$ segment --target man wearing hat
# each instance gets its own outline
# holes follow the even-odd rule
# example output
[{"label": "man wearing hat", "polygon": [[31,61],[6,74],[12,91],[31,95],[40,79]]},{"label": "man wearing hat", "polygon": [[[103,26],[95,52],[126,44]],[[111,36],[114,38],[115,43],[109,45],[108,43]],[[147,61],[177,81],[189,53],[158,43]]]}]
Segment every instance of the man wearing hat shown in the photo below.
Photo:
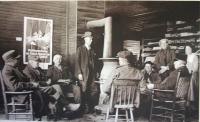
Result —
[{"label": "man wearing hat", "polygon": [[146,85],[148,84],[146,83],[160,83],[161,81],[161,79],[158,73],[153,69],[153,65],[155,65],[150,61],[148,61],[144,63],[144,69],[142,71],[144,77],[142,81],[144,81],[140,83],[140,89],[141,93],[148,94],[149,90],[148,90]]},{"label": "man wearing hat", "polygon": [[144,77],[143,78],[139,85],[140,85],[140,91],[141,95],[140,100],[141,98],[140,107],[140,111],[141,111],[140,113],[147,117],[150,115],[150,108],[151,104],[150,106],[151,100],[151,90],[148,89],[147,86],[148,83],[160,83],[161,81],[161,79],[158,73],[153,69],[153,65],[155,65],[150,61],[148,61],[144,63],[144,69],[142,71]]},{"label": "man wearing hat", "polygon": [[31,82],[35,82],[38,83],[40,87],[38,88],[47,96],[44,96],[48,99],[45,99],[45,101],[48,105],[49,108],[51,112],[48,114],[52,117],[55,116],[56,112],[62,110],[58,110],[56,106],[56,102],[57,103],[61,102],[59,100],[61,99],[59,99],[63,94],[60,85],[56,84],[52,85],[48,85],[46,82],[45,76],[42,70],[39,66],[39,62],[40,60],[38,56],[29,56],[28,59],[28,63],[24,70],[23,71],[24,74],[29,78]]},{"label": "man wearing hat", "polygon": [[[109,94],[110,94],[111,90],[111,86],[114,81],[118,79],[137,79],[142,80],[143,76],[140,70],[137,69],[133,67],[131,63],[130,63],[133,58],[133,54],[129,51],[121,51],[117,53],[117,57],[119,58],[119,66],[112,72],[110,76],[107,80],[103,85],[103,89],[104,95],[101,96],[105,96]],[[137,101],[138,104],[136,105],[139,105],[139,101]]]},{"label": "man wearing hat", "polygon": [[[29,56],[28,59],[28,63],[23,71],[23,72],[30,80],[30,82],[35,82],[39,84],[39,85],[43,87],[42,88],[41,90],[46,93],[46,94],[51,95],[55,94],[57,90],[55,90],[60,88],[59,87],[55,89],[54,88],[50,86],[47,86],[46,79],[45,80],[45,75],[42,70],[39,66],[39,62],[40,60],[38,56]],[[58,99],[60,95],[55,98],[56,99]]]},{"label": "man wearing hat", "polygon": [[[170,74],[165,80],[158,84],[155,84],[149,83],[147,86],[148,89],[153,89],[153,88],[157,89],[168,90],[174,90],[175,88],[178,75],[179,70],[180,72],[180,76],[182,79],[184,85],[188,85],[190,80],[188,79],[190,79],[190,75],[188,70],[186,66],[186,56],[184,55],[179,55],[181,54],[177,55],[176,60],[175,58],[176,62],[175,60],[174,65],[175,70],[170,73]],[[163,97],[167,97],[167,98],[171,97],[171,95],[161,94],[160,94],[157,96]],[[182,94],[184,94],[187,89],[184,89]]]},{"label": "man wearing hat", "polygon": [[85,34],[81,37],[84,39],[84,45],[80,46],[77,50],[75,64],[76,62],[75,69],[75,75],[80,81],[82,92],[82,108],[85,109],[85,113],[92,112],[94,112],[94,107],[98,102],[98,98],[99,90],[97,84],[94,82],[96,77],[96,64],[95,66],[96,60],[96,55],[93,49],[91,48],[92,40],[93,37],[91,32],[88,31],[84,33]]},{"label": "man wearing hat", "polygon": [[[6,52],[2,55],[3,61],[4,59],[5,64],[2,71],[2,76],[4,80],[4,84],[5,84],[7,91],[11,91],[15,92],[16,91],[31,90],[36,89],[38,87],[38,83],[33,82],[29,82],[29,80],[18,68],[18,64],[20,56],[21,57],[15,50],[11,50]],[[15,97],[15,101],[18,103],[24,103],[26,100],[26,96],[22,95],[20,95]],[[34,110],[36,112],[36,116],[39,117],[37,113],[39,113]],[[33,103],[35,103],[35,99],[33,99]],[[33,96],[34,98],[34,95]]]},{"label": "man wearing hat", "polygon": [[36,83],[30,83],[28,78],[21,72],[19,71],[17,67],[19,60],[19,58],[22,56],[18,55],[18,54],[15,50],[11,50],[6,52],[2,55],[3,61],[4,59],[5,64],[2,71],[2,75],[4,79],[5,83],[6,86],[8,91],[19,91],[25,89],[29,89],[33,88],[38,87],[38,84]]}]

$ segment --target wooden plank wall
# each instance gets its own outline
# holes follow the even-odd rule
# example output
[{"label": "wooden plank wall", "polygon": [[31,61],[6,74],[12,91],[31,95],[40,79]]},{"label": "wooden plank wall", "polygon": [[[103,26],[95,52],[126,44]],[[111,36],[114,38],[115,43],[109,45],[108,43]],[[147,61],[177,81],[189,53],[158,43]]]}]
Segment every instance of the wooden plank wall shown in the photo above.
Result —
[{"label": "wooden plank wall", "polygon": [[[69,9],[74,9],[70,11],[76,10],[76,6],[75,8],[68,8],[69,6],[69,2],[59,1],[61,2],[51,2],[41,1],[39,2],[33,1],[31,2],[0,2],[0,55],[6,51],[12,49],[14,49],[18,51],[22,54],[23,50],[23,42],[19,42],[15,41],[15,37],[23,37],[23,28],[24,16],[48,19],[53,19],[53,54],[55,54],[59,53],[67,57],[69,52],[66,49],[66,48],[68,44],[67,30],[71,30],[67,28],[67,24],[70,24],[75,17],[76,19],[76,15],[71,15],[69,19],[69,12],[68,14]],[[75,43],[75,39],[70,40]],[[2,68],[2,59],[0,62]],[[73,26],[69,26],[70,28],[74,28]]]},{"label": "wooden plank wall", "polygon": [[129,39],[134,40],[142,40],[142,38],[151,38],[160,37],[162,38],[166,32],[166,22],[170,20],[188,20],[195,19],[200,16],[199,15],[199,2],[184,2],[176,1],[172,2],[154,1],[148,1],[150,2],[142,1],[107,1],[105,4],[105,16],[112,16],[113,18],[113,38],[114,42],[113,53],[114,54],[120,50],[122,49],[122,41],[125,40]]}]

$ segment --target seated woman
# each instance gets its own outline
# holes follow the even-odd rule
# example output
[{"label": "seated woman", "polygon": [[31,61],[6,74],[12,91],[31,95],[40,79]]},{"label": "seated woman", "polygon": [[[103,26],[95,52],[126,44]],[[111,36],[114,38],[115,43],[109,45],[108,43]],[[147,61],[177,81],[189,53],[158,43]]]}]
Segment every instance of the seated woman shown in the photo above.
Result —
[{"label": "seated woman", "polygon": [[53,58],[54,65],[48,69],[47,74],[48,81],[46,83],[49,85],[60,84],[64,98],[62,101],[65,105],[67,101],[68,102],[69,102],[67,98],[69,97],[68,94],[69,93],[73,93],[74,101],[77,104],[68,104],[71,106],[67,106],[72,110],[75,110],[79,108],[80,106],[81,98],[81,94],[80,87],[78,85],[74,85],[73,82],[75,82],[75,79],[72,74],[67,67],[63,67],[61,64],[62,60],[62,56],[58,54],[55,54]]}]

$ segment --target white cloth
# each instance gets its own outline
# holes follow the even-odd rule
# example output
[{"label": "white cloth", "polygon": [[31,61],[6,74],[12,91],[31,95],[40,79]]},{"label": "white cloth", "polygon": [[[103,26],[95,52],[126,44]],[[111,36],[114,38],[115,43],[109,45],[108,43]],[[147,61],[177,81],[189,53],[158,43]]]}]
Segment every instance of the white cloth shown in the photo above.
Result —
[{"label": "white cloth", "polygon": [[188,55],[187,60],[187,64],[186,65],[190,73],[192,72],[190,71],[194,72],[197,72],[198,70],[198,57],[195,53],[191,53],[193,54]]}]

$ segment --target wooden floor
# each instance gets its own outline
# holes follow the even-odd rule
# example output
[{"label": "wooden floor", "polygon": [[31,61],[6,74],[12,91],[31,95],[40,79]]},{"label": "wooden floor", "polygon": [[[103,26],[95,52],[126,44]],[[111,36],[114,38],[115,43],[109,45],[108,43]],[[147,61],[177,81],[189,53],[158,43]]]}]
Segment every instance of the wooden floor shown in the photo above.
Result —
[{"label": "wooden floor", "polygon": [[[70,120],[66,118],[62,118],[61,120],[57,120],[57,122],[105,122],[105,116],[93,114],[87,114],[83,115],[81,118],[77,118]],[[7,120],[6,121],[5,116],[4,114],[0,114],[0,122],[10,122],[15,120]],[[143,117],[140,117],[136,119],[135,122],[148,122],[148,119]],[[169,122],[169,121],[161,119],[154,119],[154,121],[152,122]],[[42,119],[42,122],[44,121],[45,122],[45,121],[52,122],[56,122],[53,120],[47,120],[47,118],[45,115]],[[186,122],[198,122],[197,118],[195,119],[196,118],[192,118]],[[14,121],[17,122],[23,122],[20,120],[16,120],[18,121]],[[117,121],[120,122],[125,122],[123,121]],[[114,122],[112,121],[114,120],[110,121],[110,122]],[[36,119],[35,121],[37,121]]]},{"label": "wooden floor", "polygon": [[[105,117],[104,115],[94,114],[85,114],[80,117],[74,118],[75,119],[62,118],[61,120],[57,120],[57,122],[105,122]],[[11,121],[18,122],[24,122],[21,120],[7,120],[6,121],[5,116],[2,110],[0,110],[0,122],[13,122]],[[148,118],[146,118],[142,116],[135,118],[136,119],[135,122],[148,122]],[[198,119],[198,117],[190,117],[192,118],[187,118],[187,121],[185,122],[199,122]],[[157,118],[153,119],[153,122],[169,122],[168,120],[160,119],[155,119]],[[42,118],[42,122],[44,121],[45,122],[45,121],[48,122],[46,121],[51,122],[56,122],[53,120],[48,120],[47,117],[48,116],[43,116]],[[120,122],[125,122],[123,121],[117,121]],[[114,120],[110,121],[110,122],[114,122],[112,121]],[[34,120],[37,121],[39,120]]]}]

